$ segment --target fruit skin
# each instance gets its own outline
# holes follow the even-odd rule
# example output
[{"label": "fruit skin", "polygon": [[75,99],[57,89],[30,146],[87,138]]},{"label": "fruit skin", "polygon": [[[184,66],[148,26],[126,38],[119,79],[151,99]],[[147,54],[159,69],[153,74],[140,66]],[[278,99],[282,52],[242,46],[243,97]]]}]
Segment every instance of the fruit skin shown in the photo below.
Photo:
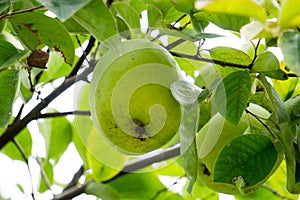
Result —
[{"label": "fruit skin", "polygon": [[[90,168],[92,172],[89,176],[98,181],[105,181],[110,179],[120,172],[124,167],[127,161],[127,157],[114,149],[104,138],[99,135],[93,122],[90,117],[84,116],[76,115],[74,119],[74,126],[73,141],[78,151],[86,166],[86,168]],[[88,103],[89,99],[90,86],[91,85],[87,84],[82,87],[77,89],[78,94],[76,96],[76,105],[75,103],[76,110],[89,110],[90,108]]]},{"label": "fruit skin", "polygon": [[[202,184],[217,192],[235,195],[246,194],[250,193],[257,189],[277,168],[280,164],[282,160],[282,152],[280,153],[277,161],[274,165],[272,170],[266,178],[260,182],[253,186],[247,188],[242,188],[242,191],[237,188],[234,184],[218,183],[213,181],[214,166],[218,157],[224,146],[234,138],[240,135],[249,133],[249,121],[251,121],[251,129],[254,125],[258,129],[263,129],[262,124],[255,122],[253,116],[248,116],[244,113],[240,121],[237,126],[232,124],[226,120],[217,112],[211,119],[197,134],[197,145],[199,152],[199,161],[198,165],[199,167],[197,180]],[[252,112],[259,116],[266,116],[265,110],[261,108],[257,107],[251,107]],[[209,131],[207,130],[212,129]]]},{"label": "fruit skin", "polygon": [[141,154],[146,153],[161,147],[171,140],[178,130],[181,120],[181,108],[179,104],[173,97],[169,88],[172,83],[181,79],[179,68],[177,64],[169,52],[160,46],[150,41],[139,39],[133,39],[113,45],[104,55],[97,64],[92,77],[90,99],[91,111],[93,120],[98,130],[112,145],[125,154]]}]

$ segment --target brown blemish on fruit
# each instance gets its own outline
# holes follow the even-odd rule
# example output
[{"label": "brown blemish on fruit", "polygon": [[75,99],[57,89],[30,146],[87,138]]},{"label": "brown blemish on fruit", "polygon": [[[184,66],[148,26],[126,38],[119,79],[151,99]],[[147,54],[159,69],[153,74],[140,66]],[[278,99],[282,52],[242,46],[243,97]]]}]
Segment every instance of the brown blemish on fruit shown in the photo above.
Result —
[{"label": "brown blemish on fruit", "polygon": [[135,122],[136,128],[135,126],[135,131],[138,135],[138,139],[141,141],[144,141],[148,138],[152,138],[150,136],[149,137],[145,127],[146,125],[144,123],[137,119],[133,119],[134,124]]}]

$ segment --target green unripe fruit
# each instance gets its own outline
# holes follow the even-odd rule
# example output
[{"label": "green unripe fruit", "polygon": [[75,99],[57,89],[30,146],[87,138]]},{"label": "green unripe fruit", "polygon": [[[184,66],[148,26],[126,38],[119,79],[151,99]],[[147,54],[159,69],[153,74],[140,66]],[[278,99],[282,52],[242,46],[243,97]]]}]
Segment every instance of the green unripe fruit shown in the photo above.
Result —
[{"label": "green unripe fruit", "polygon": [[[233,139],[244,134],[251,134],[251,133],[259,135],[264,135],[264,132],[258,132],[263,130],[263,125],[252,115],[259,116],[262,120],[263,118],[267,119],[270,115],[269,112],[259,106],[250,104],[251,105],[247,108],[253,115],[248,114],[244,113],[239,123],[235,126],[228,121],[222,116],[218,113],[213,116],[208,123],[203,126],[197,135],[197,146],[199,153],[198,155],[199,159],[199,165],[198,181],[202,184],[217,192],[231,194],[235,195],[242,194],[247,194],[252,192],[261,186],[273,173],[277,168],[281,162],[282,158],[282,152],[279,152],[276,163],[273,165],[272,169],[265,177],[254,184],[240,188],[237,187],[234,182],[235,176],[232,180],[232,184],[215,182],[214,179],[215,168],[216,162],[221,152],[225,146],[230,144]],[[282,148],[277,147],[277,151]]]},{"label": "green unripe fruit", "polygon": [[168,51],[157,44],[152,42],[140,39],[135,39],[119,43],[108,50],[97,64],[93,74],[91,85],[90,101],[92,117],[99,132],[116,148],[126,154],[137,154],[146,153],[161,147],[171,140],[178,130],[181,120],[181,108],[179,104],[173,97],[170,90],[170,84],[181,79],[178,65]]},{"label": "green unripe fruit", "polygon": [[213,178],[214,166],[218,156],[224,146],[232,139],[244,133],[244,132],[248,127],[247,116],[243,116],[239,124],[236,127],[222,117],[218,112],[211,119],[199,132],[197,136],[198,145],[199,153],[199,172],[198,181],[202,184],[217,192],[233,194],[240,194],[237,188],[233,185],[221,183],[217,183],[213,182]]}]

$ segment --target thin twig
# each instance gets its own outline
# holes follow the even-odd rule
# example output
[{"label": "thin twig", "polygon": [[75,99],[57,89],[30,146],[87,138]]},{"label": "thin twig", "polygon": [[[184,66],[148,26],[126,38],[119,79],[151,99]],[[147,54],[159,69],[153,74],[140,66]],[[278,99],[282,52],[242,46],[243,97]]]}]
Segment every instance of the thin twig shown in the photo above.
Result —
[{"label": "thin twig", "polygon": [[[25,152],[19,143],[14,139],[12,141],[20,153],[27,166],[28,171],[30,178],[31,191],[31,195],[33,199],[34,200],[35,200],[34,189],[33,183],[32,180],[32,176],[31,171],[29,165],[29,159],[28,159],[26,154]],[[23,105],[20,110],[20,112],[23,108]]]},{"label": "thin twig", "polygon": [[40,5],[32,8],[20,10],[15,11],[10,13],[6,13],[2,15],[0,15],[0,20],[4,18],[8,17],[12,15],[20,14],[21,13],[30,12],[40,9],[44,8],[44,6],[42,5]]},{"label": "thin twig", "polygon": [[82,165],[79,169],[74,175],[72,179],[69,184],[65,187],[63,191],[65,191],[77,185],[78,182],[81,177],[84,173],[84,166]]},{"label": "thin twig", "polygon": [[265,184],[263,184],[262,187],[271,192],[276,196],[280,198],[281,199],[290,200],[294,200],[294,199],[287,197],[279,193],[275,190],[269,186]]},{"label": "thin twig", "polygon": [[184,39],[179,39],[174,42],[165,47],[168,51],[169,50],[181,44],[187,40]]},{"label": "thin twig", "polygon": [[260,118],[260,117],[255,114],[251,112],[247,109],[245,109],[245,112],[251,115],[263,125],[274,139],[276,139],[276,138],[272,132],[269,128]]},{"label": "thin twig", "polygon": [[258,54],[258,49],[261,39],[259,39],[256,46],[255,45],[254,52],[254,57],[250,65],[249,66],[250,70],[254,64],[255,60],[256,61]]},{"label": "thin twig", "polygon": [[84,193],[86,188],[89,184],[93,182],[94,181],[89,181],[91,182],[88,182],[80,186],[76,186],[72,187],[60,194],[56,195],[55,194],[52,200],[68,200],[73,198],[79,195]]},{"label": "thin twig", "polygon": [[76,64],[73,68],[73,69],[67,77],[68,78],[76,75],[81,67],[88,54],[89,54],[93,47],[95,42],[95,39],[92,35],[89,40],[89,42],[86,48],[83,52],[83,53],[79,59]]},{"label": "thin twig", "polygon": [[46,173],[43,168],[43,164],[40,162],[39,158],[36,158],[36,160],[40,168],[40,170],[41,176],[44,181],[46,186],[52,193],[54,196],[54,193],[51,189],[51,184],[46,174]]},{"label": "thin twig", "polygon": [[220,65],[224,67],[227,66],[239,68],[244,69],[249,69],[250,66],[249,65],[245,65],[234,63],[227,62],[218,60],[212,59],[201,57],[197,55],[192,55],[176,52],[174,52],[170,51],[171,55],[175,56],[176,57],[180,57],[194,60],[206,62],[214,64],[216,64]]},{"label": "thin twig", "polygon": [[91,115],[90,111],[71,111],[67,112],[61,112],[49,113],[41,114],[39,117],[39,119],[44,118],[48,118],[59,117],[69,115],[80,115],[89,116]]}]

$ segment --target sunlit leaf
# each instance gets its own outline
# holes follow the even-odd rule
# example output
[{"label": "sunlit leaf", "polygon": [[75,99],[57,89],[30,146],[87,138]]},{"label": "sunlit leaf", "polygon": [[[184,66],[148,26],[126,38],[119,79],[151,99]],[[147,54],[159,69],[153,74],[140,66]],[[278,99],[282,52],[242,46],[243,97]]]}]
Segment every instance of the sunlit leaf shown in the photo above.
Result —
[{"label": "sunlit leaf", "polygon": [[40,2],[52,12],[57,15],[57,17],[63,21],[67,19],[71,16],[78,10],[90,1],[91,0],[39,0]]},{"label": "sunlit leaf", "polygon": [[287,100],[296,94],[297,94],[295,90],[296,90],[297,87],[299,82],[298,78],[290,78],[286,80],[273,80],[275,90],[277,91],[281,98],[285,101]]},{"label": "sunlit leaf", "polygon": [[206,20],[213,23],[218,26],[224,29],[236,31],[240,31],[241,27],[250,22],[250,20],[248,17],[240,16],[232,14],[222,13],[218,13],[203,11],[205,12],[199,12],[195,14],[194,15],[196,19],[201,20]]},{"label": "sunlit leaf", "polygon": [[237,1],[233,0],[218,0],[214,1],[210,1],[208,4],[204,3],[198,7],[198,9],[209,10],[207,11],[216,12],[230,14],[238,15],[242,16],[253,17],[263,22],[264,22],[266,17],[266,13],[265,9],[254,2],[255,1],[249,0],[241,0]]},{"label": "sunlit leaf", "polygon": [[297,26],[300,24],[300,5],[298,1],[296,0],[283,0],[281,3],[281,10],[279,18],[280,23],[280,27],[283,29],[290,27]]},{"label": "sunlit leaf", "polygon": [[228,47],[219,46],[214,48],[213,48],[209,51],[210,55],[213,59],[231,63],[233,63],[247,66],[248,65],[252,62],[251,58],[246,54],[242,51],[234,48]]},{"label": "sunlit leaf", "polygon": [[61,155],[64,153],[72,139],[72,133],[73,133],[71,124],[70,123],[65,117],[60,117],[58,118],[52,118],[46,119],[42,122],[40,121],[38,125],[39,125],[40,132],[41,132],[45,139],[47,157],[48,159],[52,159],[56,162],[57,162]]},{"label": "sunlit leaf", "polygon": [[87,30],[93,35],[94,35],[97,40],[102,41],[116,34],[117,34],[117,28],[116,23],[110,11],[106,6],[102,0],[92,0],[73,15],[73,18]]},{"label": "sunlit leaf", "polygon": [[11,69],[7,70],[5,70],[1,72],[0,73],[0,120],[0,129],[5,129],[12,115],[12,111],[13,105],[17,90],[19,82],[19,71]]},{"label": "sunlit leaf", "polygon": [[[18,36],[22,41],[29,49],[34,50],[41,44],[45,44],[50,48],[60,53],[64,59],[67,64],[72,65],[75,57],[73,43],[68,32],[63,25],[56,20],[52,18],[48,17],[43,14],[35,12],[27,12],[11,16],[9,19],[18,35]],[[51,31],[48,31],[50,27]]]},{"label": "sunlit leaf", "polygon": [[286,80],[288,78],[286,74],[280,69],[280,65],[278,60],[276,56],[273,53],[269,52],[264,52],[258,56],[253,65],[252,70],[256,72],[265,72],[263,73],[271,78],[282,80]]},{"label": "sunlit leaf", "polygon": [[137,13],[135,9],[129,4],[126,2],[117,2],[113,4],[112,7],[117,13],[126,23],[129,27],[134,28],[139,28],[140,26],[139,18],[139,13]]}]

